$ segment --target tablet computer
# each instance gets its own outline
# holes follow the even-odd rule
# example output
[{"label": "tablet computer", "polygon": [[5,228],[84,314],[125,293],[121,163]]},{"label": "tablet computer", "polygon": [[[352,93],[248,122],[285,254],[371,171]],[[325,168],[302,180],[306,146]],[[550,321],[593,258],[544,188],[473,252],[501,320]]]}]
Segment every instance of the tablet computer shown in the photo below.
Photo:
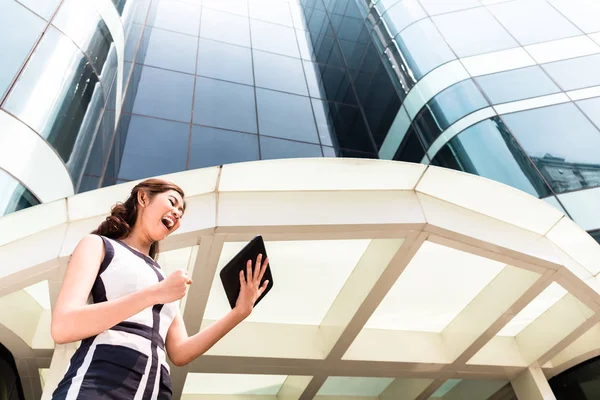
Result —
[{"label": "tablet computer", "polygon": [[[263,238],[259,235],[253,239],[224,266],[220,272],[220,276],[227,298],[232,309],[234,308],[241,288],[239,275],[242,269],[246,275],[246,267],[248,259],[252,261],[252,268],[254,269],[258,255],[262,253],[262,261],[267,257],[266,249]],[[273,280],[269,262],[264,275],[260,283],[261,287],[265,280],[269,280],[267,287],[260,297],[255,301],[254,307],[263,299],[273,286]]]}]

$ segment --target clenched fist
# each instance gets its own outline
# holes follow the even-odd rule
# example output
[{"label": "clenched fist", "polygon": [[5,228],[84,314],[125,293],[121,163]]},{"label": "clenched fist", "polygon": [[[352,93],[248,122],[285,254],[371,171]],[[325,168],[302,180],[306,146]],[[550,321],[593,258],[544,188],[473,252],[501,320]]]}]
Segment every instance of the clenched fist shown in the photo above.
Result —
[{"label": "clenched fist", "polygon": [[188,285],[192,284],[192,281],[189,277],[187,271],[179,269],[175,271],[157,285],[156,289],[156,304],[167,304],[179,300],[184,297],[187,291]]}]

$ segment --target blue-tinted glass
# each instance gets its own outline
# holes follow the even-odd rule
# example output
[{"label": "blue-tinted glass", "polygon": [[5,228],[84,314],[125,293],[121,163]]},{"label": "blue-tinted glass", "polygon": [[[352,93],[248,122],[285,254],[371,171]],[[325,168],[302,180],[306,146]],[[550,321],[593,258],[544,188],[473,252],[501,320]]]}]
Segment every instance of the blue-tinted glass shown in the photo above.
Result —
[{"label": "blue-tinted glass", "polygon": [[174,122],[139,116],[132,116],[126,136],[126,141],[120,167],[118,178],[130,180],[140,179],[185,170],[186,166],[187,152],[190,130],[189,124]]},{"label": "blue-tinted glass", "polygon": [[143,34],[148,38],[143,42],[147,43],[147,47],[143,64],[178,71],[193,74],[196,66],[196,56],[198,45],[198,38],[192,36],[156,28],[147,27]]},{"label": "blue-tinted glass", "polygon": [[176,32],[197,36],[199,31],[201,5],[188,2],[173,0],[160,0],[156,6],[153,5],[149,19],[149,25],[159,28],[165,29]]},{"label": "blue-tinted glass", "polygon": [[214,10],[204,7],[202,13],[200,33],[201,37],[243,46],[250,47],[250,31],[248,18],[219,11]]},{"label": "blue-tinted glass", "polygon": [[480,7],[474,9],[466,10],[442,15],[434,17],[434,21],[440,30],[446,40],[459,57],[466,57],[478,54],[502,50],[520,46],[486,9]]},{"label": "blue-tinted glass", "polygon": [[260,133],[265,135],[291,139],[314,143],[318,143],[318,136],[312,111],[310,100],[308,97],[299,96],[262,89],[256,89]]},{"label": "blue-tinted glass", "polygon": [[296,142],[288,140],[272,138],[263,136],[260,137],[261,155],[261,159],[272,159],[293,158],[322,157],[321,147],[318,145]]},{"label": "blue-tinted glass", "polygon": [[350,80],[347,73],[343,70],[339,68],[326,65],[305,62],[305,69],[311,97],[323,98],[330,101],[356,105],[357,101],[351,86]]},{"label": "blue-tinted glass", "polygon": [[600,128],[600,97],[579,101],[577,103],[578,105],[588,117],[596,126],[596,127]]},{"label": "blue-tinted glass", "polygon": [[258,141],[258,136],[250,134],[207,127],[193,126],[190,154],[189,169],[194,169],[233,163],[257,160],[259,159]]},{"label": "blue-tinted glass", "polygon": [[4,0],[0,5],[2,12],[0,12],[0,49],[2,49],[2,61],[0,64],[0,98],[2,98],[19,69],[25,61],[35,42],[41,33],[45,26],[45,22],[24,7],[11,0]]},{"label": "blue-tinted glass", "polygon": [[521,44],[526,45],[558,39],[578,35],[582,33],[560,13],[544,0],[521,0],[523,1],[505,2],[488,7],[502,24]]},{"label": "blue-tinted glass", "polygon": [[197,68],[197,74],[208,77],[246,84],[253,85],[254,83],[252,71],[252,54],[249,48],[239,46],[206,39],[200,39]]},{"label": "blue-tinted glass", "polygon": [[[36,13],[44,19],[49,20],[56,10],[59,4],[60,4],[60,0],[20,0],[18,1],[28,8]],[[6,7],[3,3],[2,8]],[[18,33],[21,34],[21,32]]]},{"label": "blue-tinted glass", "polygon": [[383,16],[383,18],[389,28],[390,35],[394,36],[402,31],[411,24],[427,16],[427,15],[417,0],[405,0],[397,2],[391,6]]},{"label": "blue-tinted glass", "polygon": [[[320,70],[319,64],[314,63],[307,61],[303,61],[304,65],[304,69],[305,73],[310,96],[316,98],[326,98],[327,96],[325,90],[323,86],[323,79]],[[340,69],[340,73],[344,73],[344,71]]]},{"label": "blue-tinted glass", "polygon": [[96,136],[90,152],[90,154],[86,165],[84,174],[92,176],[101,176],[103,172],[104,164],[106,160],[105,155],[105,151],[104,147],[103,140],[104,121],[103,121]]},{"label": "blue-tinted glass", "polygon": [[[111,142],[110,154],[105,171],[105,177],[115,180],[118,175],[122,159],[128,131],[131,124],[132,114],[121,114],[118,127],[115,132],[114,139],[112,143]],[[103,187],[108,182],[102,182]]]},{"label": "blue-tinted glass", "polygon": [[[98,74],[102,73],[113,39],[104,21],[98,13],[92,3],[82,2],[78,0],[65,0],[62,4],[59,11],[52,21],[53,25],[59,29],[77,44],[78,47],[87,55]],[[72,17],[77,14],[77,18]]]},{"label": "blue-tinted glass", "polygon": [[99,188],[100,186],[100,177],[84,175],[82,178],[81,183],[77,192],[78,193],[82,193],[94,190]]},{"label": "blue-tinted glass", "polygon": [[566,91],[579,89],[591,86],[600,85],[600,74],[597,72],[600,71],[600,54],[590,56],[575,58],[543,65],[543,67],[562,89]]},{"label": "blue-tinted glass", "polygon": [[[7,99],[4,107],[47,140],[56,150],[66,164],[76,181],[82,171],[80,163],[88,153],[96,127],[100,120],[104,97],[98,78],[86,58],[71,40],[54,28],[50,27],[42,39]],[[40,76],[44,76],[44,85],[40,85]]]},{"label": "blue-tinted glass", "polygon": [[414,76],[419,79],[427,73],[437,67],[456,58],[430,19],[424,19],[415,23],[403,31],[395,40],[398,44],[401,52]]},{"label": "blue-tinted glass", "polygon": [[253,51],[254,57],[254,70],[256,85],[255,86],[308,96],[307,86],[301,59],[299,59],[260,51]]},{"label": "blue-tinted glass", "polygon": [[257,133],[256,120],[256,108],[253,87],[205,78],[198,77],[196,84],[196,91],[194,111],[194,123],[239,131]]},{"label": "blue-tinted glass", "polygon": [[336,14],[330,16],[335,33],[337,34],[338,40],[354,43],[365,43],[369,41],[369,37],[362,18],[358,18],[341,15],[334,15]]},{"label": "blue-tinted glass", "polygon": [[533,160],[554,191],[558,193],[600,185],[600,133],[578,109],[571,103],[563,104],[505,115],[503,119],[525,151]]},{"label": "blue-tinted glass", "polygon": [[184,122],[189,122],[191,117],[191,111],[194,77],[190,75],[145,66],[143,68],[133,108],[134,113],[176,120]]},{"label": "blue-tinted glass", "polygon": [[361,151],[371,153],[375,153],[374,143],[369,133],[369,129],[358,107],[351,106],[337,103],[329,103],[329,113],[328,118],[331,118],[335,132],[335,140],[340,147],[349,150]]},{"label": "blue-tinted glass", "polygon": [[508,71],[495,74],[477,77],[476,80],[484,92],[488,97],[492,104],[498,104],[551,94],[560,92],[560,90],[546,74],[537,66]]},{"label": "blue-tinted glass", "polygon": [[446,89],[432,99],[419,113],[415,119],[415,126],[426,148],[446,129],[463,117],[477,110],[487,107],[488,103],[472,80],[465,80],[454,85]]},{"label": "blue-tinted glass", "polygon": [[337,155],[335,149],[331,147],[323,146],[322,145],[323,156],[326,157],[332,157],[330,158],[337,157]]},{"label": "blue-tinted glass", "polygon": [[568,212],[571,218],[582,228],[586,230],[596,230],[600,229],[600,209],[597,205],[600,199],[600,188],[594,188],[596,189],[580,190],[563,194],[558,196],[558,198]]},{"label": "blue-tinted glass", "polygon": [[106,96],[108,97],[113,82],[116,82],[115,78],[117,75],[118,64],[116,47],[113,42],[109,51],[108,57],[103,68],[100,76],[100,80],[103,86]]},{"label": "blue-tinted glass", "polygon": [[248,8],[249,8],[248,0],[229,0],[225,1],[221,0],[194,0],[197,2],[201,2],[204,8],[208,8],[228,13],[242,16],[247,17],[249,16]]},{"label": "blue-tinted glass", "polygon": [[594,0],[548,0],[553,6],[580,29],[586,33],[592,33],[600,31],[599,23],[600,19],[600,3]]},{"label": "blue-tinted glass", "polygon": [[274,0],[249,0],[249,14],[250,18],[292,27],[293,23],[289,6],[286,1]]},{"label": "blue-tinted glass", "polygon": [[346,67],[342,53],[334,37],[333,37],[328,34],[323,35],[319,35],[313,43],[313,45],[315,52],[315,58],[318,63],[331,66],[342,68]]},{"label": "blue-tinted glass", "polygon": [[3,196],[0,196],[0,216],[24,209],[34,205],[40,204],[40,203],[31,192],[10,175],[4,171],[0,169],[0,192]]},{"label": "blue-tinted glass", "polygon": [[518,145],[504,124],[497,119],[490,119],[477,124],[467,129],[456,136],[438,152],[433,161],[435,165],[467,172],[501,182],[526,192],[537,197],[544,197],[550,194],[550,190],[526,155]]},{"label": "blue-tinted glass", "polygon": [[254,20],[251,20],[252,42],[252,46],[256,49],[280,54],[299,58],[300,56],[295,31],[294,29],[266,22]]},{"label": "blue-tinted glass", "polygon": [[425,150],[414,128],[411,126],[404,137],[396,153],[393,158],[393,160],[417,163],[420,163],[425,156]]},{"label": "blue-tinted glass", "polygon": [[311,38],[310,33],[306,31],[296,30],[296,34],[300,52],[301,59],[315,61],[316,59]]},{"label": "blue-tinted glass", "polygon": [[[136,60],[136,56],[144,28],[144,26],[139,24],[131,24],[126,32],[126,38],[124,56],[124,61],[127,62],[132,63],[134,60],[139,63],[143,63],[143,59],[145,54],[142,51],[140,57]],[[142,50],[145,46],[141,46]]]},{"label": "blue-tinted glass", "polygon": [[312,99],[312,104],[318,131],[319,135],[320,143],[325,146],[332,146],[333,142],[332,138],[334,138],[335,134],[332,116],[330,109],[330,105],[325,101],[320,100],[316,99]]}]

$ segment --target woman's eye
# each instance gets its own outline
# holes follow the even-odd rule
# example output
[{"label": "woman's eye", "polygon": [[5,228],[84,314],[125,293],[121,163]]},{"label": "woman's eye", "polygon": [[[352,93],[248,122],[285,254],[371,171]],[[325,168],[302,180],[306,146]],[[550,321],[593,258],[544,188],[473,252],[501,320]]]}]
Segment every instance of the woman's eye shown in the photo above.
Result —
[{"label": "woman's eye", "polygon": [[171,206],[174,206],[174,201],[171,199],[169,199],[169,201],[171,204]]}]

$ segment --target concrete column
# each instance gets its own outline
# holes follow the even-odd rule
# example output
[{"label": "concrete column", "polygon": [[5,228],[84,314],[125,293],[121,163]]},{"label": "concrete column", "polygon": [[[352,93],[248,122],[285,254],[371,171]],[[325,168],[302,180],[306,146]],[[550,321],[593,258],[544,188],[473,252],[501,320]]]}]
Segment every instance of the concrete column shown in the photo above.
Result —
[{"label": "concrete column", "polygon": [[530,367],[517,377],[513,379],[511,383],[517,396],[518,400],[556,400],[556,399],[542,370],[538,365]]},{"label": "concrete column", "polygon": [[69,366],[70,360],[78,347],[76,343],[68,343],[70,344],[61,345],[57,344],[54,351],[50,367],[46,377],[41,400],[49,400],[57,386],[64,376]]}]

